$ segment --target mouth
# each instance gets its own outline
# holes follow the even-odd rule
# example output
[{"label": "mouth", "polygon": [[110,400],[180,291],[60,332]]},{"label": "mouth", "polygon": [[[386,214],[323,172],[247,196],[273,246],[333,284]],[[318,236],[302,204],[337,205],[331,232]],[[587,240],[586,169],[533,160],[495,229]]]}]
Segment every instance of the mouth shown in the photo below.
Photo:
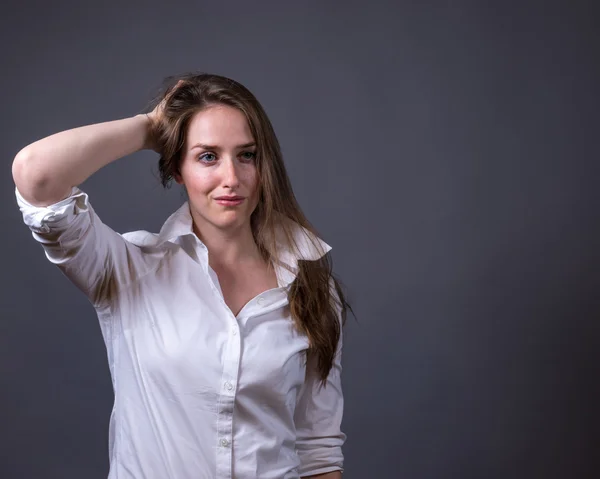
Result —
[{"label": "mouth", "polygon": [[226,206],[235,206],[241,204],[244,200],[246,198],[239,196],[223,196],[215,198],[215,201],[219,204]]}]

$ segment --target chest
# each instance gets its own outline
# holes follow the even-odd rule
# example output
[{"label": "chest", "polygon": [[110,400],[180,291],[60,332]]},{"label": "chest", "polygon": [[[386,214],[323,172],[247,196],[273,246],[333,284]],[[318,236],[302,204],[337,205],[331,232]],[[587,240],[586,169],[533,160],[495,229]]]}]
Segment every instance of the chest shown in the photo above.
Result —
[{"label": "chest", "polygon": [[[257,398],[263,408],[295,404],[296,393],[304,381],[305,374],[304,353],[308,347],[308,339],[296,331],[290,316],[285,292],[276,288],[276,277],[268,275],[245,275],[222,282],[225,304],[207,276],[195,268],[186,270],[186,262],[167,264],[153,275],[128,290],[119,310],[121,333],[113,337],[120,342],[119,350],[120,372],[126,374],[141,374],[145,385],[170,393],[170,401],[193,401],[191,407],[216,412],[221,394]],[[226,310],[229,306],[235,314],[249,302],[245,309],[234,317]],[[136,384],[140,382],[132,377],[121,383]],[[259,294],[259,301],[250,301]]]},{"label": "chest", "polygon": [[223,294],[223,298],[226,304],[234,315],[237,316],[244,306],[257,296],[264,292],[278,287],[277,279],[274,271],[266,267],[240,267],[235,269],[219,267],[213,268],[216,274]]}]

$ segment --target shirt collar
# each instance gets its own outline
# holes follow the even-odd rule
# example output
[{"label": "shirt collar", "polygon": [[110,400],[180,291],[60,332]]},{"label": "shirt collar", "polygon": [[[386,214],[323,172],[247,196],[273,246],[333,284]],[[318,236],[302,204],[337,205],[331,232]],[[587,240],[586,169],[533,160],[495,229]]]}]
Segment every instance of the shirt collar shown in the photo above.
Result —
[{"label": "shirt collar", "polygon": [[[292,223],[294,238],[298,250],[298,254],[289,248],[284,240],[283,231],[279,230],[276,235],[279,251],[279,256],[278,261],[291,269],[293,273],[297,273],[298,261],[303,260],[316,260],[322,257],[333,248],[300,225],[281,215],[279,220]],[[158,235],[157,239],[158,245],[168,241],[173,241],[180,237],[193,234],[193,223],[188,201],[185,201],[164,223]]]}]

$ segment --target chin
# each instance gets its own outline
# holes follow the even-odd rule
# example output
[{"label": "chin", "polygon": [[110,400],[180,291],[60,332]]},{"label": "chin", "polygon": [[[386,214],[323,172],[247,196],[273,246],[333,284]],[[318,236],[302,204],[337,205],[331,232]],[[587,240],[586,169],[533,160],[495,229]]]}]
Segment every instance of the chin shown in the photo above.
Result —
[{"label": "chin", "polygon": [[238,212],[227,212],[227,213],[216,215],[212,218],[211,217],[211,222],[216,226],[220,228],[226,229],[238,227],[244,224],[249,221],[249,217]]}]

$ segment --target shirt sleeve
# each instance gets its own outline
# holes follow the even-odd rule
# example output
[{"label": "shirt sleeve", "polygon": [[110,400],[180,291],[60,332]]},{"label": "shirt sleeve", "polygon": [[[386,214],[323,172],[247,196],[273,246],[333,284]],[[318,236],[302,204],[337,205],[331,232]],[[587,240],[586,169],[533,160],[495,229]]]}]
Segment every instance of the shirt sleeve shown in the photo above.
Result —
[{"label": "shirt sleeve", "polygon": [[88,195],[77,187],[73,187],[70,196],[54,204],[47,206],[34,206],[27,202],[15,187],[17,203],[23,216],[24,223],[29,227],[35,240],[41,244],[49,261],[57,266],[89,299],[96,306],[105,305],[114,294],[118,285],[129,281],[132,273],[132,249],[134,245],[130,244],[120,235],[104,224],[96,214],[89,201]]},{"label": "shirt sleeve", "polygon": [[296,427],[296,449],[300,459],[299,473],[301,477],[325,473],[339,470],[343,472],[343,458],[342,447],[347,437],[341,430],[344,403],[341,380],[342,334],[340,330],[340,337],[333,365],[324,387],[318,374],[316,357],[312,354],[308,357],[306,378],[297,403],[294,419]]}]

